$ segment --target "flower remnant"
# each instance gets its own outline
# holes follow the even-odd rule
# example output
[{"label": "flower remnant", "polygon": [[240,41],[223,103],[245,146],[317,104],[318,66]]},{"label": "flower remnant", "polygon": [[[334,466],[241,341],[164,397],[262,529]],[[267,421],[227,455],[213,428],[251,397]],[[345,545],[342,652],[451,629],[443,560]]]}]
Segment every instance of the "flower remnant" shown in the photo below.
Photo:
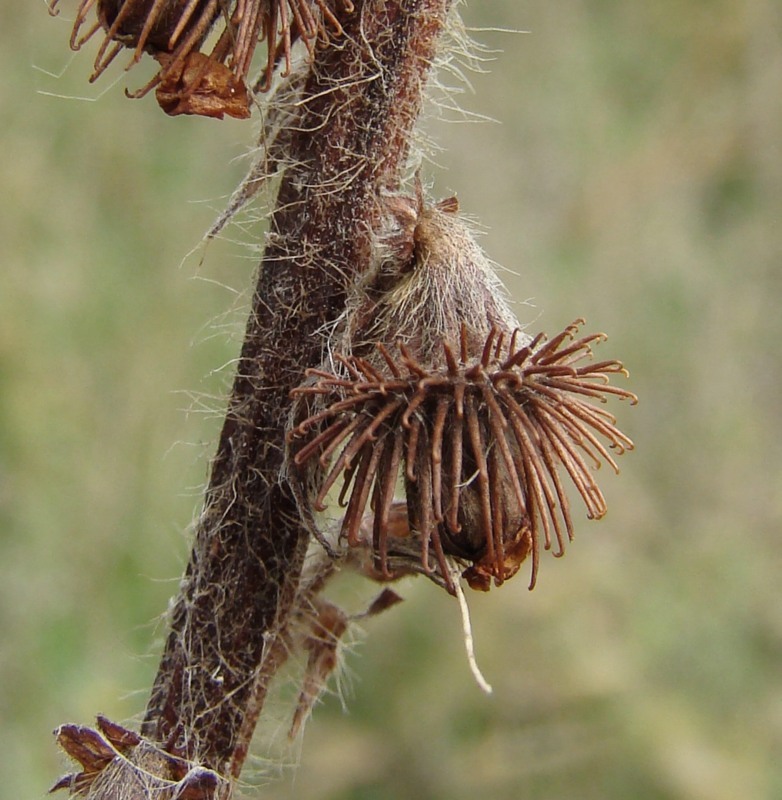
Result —
[{"label": "flower remnant", "polygon": [[204,800],[211,797],[226,796],[227,782],[214,771],[169,753],[130,730],[99,715],[96,728],[71,724],[62,725],[55,732],[56,739],[63,751],[80,765],[80,772],[63,775],[49,791],[68,790],[71,796],[88,797],[118,797],[117,786],[125,785],[133,791],[128,797],[154,797],[160,800]]},{"label": "flower remnant", "polygon": [[[311,58],[315,47],[343,34],[340,16],[354,11],[352,0],[80,0],[69,43],[77,51],[99,31],[103,32],[90,81],[96,81],[125,47],[134,50],[126,70],[138,63],[146,51],[160,63],[159,71],[141,88],[127,94],[135,98],[142,97],[155,87],[159,104],[168,115],[192,114],[221,118],[226,114],[236,118],[249,118],[251,97],[247,81],[256,47],[264,39],[268,45],[266,65],[254,88],[258,90],[268,90],[276,66],[283,60],[285,75],[291,70],[292,45],[301,38]],[[217,24],[223,27],[210,52],[202,54],[201,47]],[[50,0],[50,14],[58,13],[60,0]],[[87,21],[94,6],[97,18],[93,23]]]}]

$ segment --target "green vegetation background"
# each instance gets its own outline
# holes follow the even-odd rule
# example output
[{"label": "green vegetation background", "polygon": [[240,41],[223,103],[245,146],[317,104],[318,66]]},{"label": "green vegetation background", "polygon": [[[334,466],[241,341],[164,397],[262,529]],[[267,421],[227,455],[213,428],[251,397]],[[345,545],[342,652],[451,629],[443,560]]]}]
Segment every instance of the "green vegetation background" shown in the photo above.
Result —
[{"label": "green vegetation background", "polygon": [[[582,519],[565,560],[544,559],[537,591],[528,594],[524,578],[472,601],[479,660],[496,693],[484,698],[468,674],[455,603],[424,581],[404,585],[405,604],[366,625],[366,636],[347,657],[345,713],[335,695],[318,708],[303,740],[268,763],[261,749],[252,771],[262,781],[284,762],[302,765],[250,796],[328,800],[464,799],[711,800],[782,797],[782,540],[782,312],[782,7],[774,0],[665,0],[655,3],[473,1],[464,14],[469,25],[527,29],[528,34],[475,33],[487,46],[504,49],[461,104],[502,124],[429,125],[443,149],[430,173],[437,197],[458,192],[464,210],[485,224],[487,252],[514,273],[505,277],[533,329],[558,330],[579,315],[611,336],[603,354],[624,359],[641,404],[615,408],[638,450],[622,459],[622,476],[603,476],[610,514],[599,524]],[[221,241],[188,257],[244,171],[253,124],[164,117],[152,99],[128,101],[121,90],[141,84],[143,73],[87,85],[93,47],[72,58],[66,43],[76,0],[62,0],[62,19],[50,19],[44,3],[3,1],[0,48],[0,252],[0,797],[39,798],[65,767],[50,734],[61,721],[89,722],[97,711],[123,721],[141,713],[164,631],[156,622],[174,591],[189,550],[186,529],[197,509],[258,255],[246,246]],[[271,737],[283,743],[287,711],[271,715]],[[227,234],[260,245],[260,225]],[[346,587],[347,604],[360,609],[358,588]]]}]

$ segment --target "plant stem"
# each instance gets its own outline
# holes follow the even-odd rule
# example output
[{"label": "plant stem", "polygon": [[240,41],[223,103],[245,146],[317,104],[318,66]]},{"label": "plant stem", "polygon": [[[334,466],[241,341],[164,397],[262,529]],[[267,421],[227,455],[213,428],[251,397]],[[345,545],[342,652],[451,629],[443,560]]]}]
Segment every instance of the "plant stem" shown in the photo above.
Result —
[{"label": "plant stem", "polygon": [[[305,368],[320,365],[323,349],[322,331],[343,312],[347,288],[368,265],[372,230],[378,219],[380,190],[399,190],[426,79],[451,0],[364,0],[345,21],[345,37],[335,46],[317,50],[287,153],[289,165],[282,178],[237,371],[188,566],[170,617],[170,631],[142,726],[142,737],[167,753],[215,771],[231,781],[239,776],[272,677],[287,656],[287,622],[292,612],[309,537],[300,519],[293,495],[281,475],[291,390],[301,382]],[[96,794],[97,781],[90,796],[115,797],[116,785]],[[146,797],[150,790],[135,789],[128,797]]]}]

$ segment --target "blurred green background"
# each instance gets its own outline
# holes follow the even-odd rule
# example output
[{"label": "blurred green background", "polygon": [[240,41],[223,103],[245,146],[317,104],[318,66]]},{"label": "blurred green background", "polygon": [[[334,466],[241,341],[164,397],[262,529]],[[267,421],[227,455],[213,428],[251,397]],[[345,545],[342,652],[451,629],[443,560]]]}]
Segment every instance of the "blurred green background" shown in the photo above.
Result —
[{"label": "blurred green background", "polygon": [[[524,578],[471,600],[479,661],[496,694],[483,697],[467,670],[456,603],[424,581],[402,585],[406,603],[365,625],[366,635],[347,657],[345,711],[335,695],[319,706],[303,740],[268,763],[261,748],[247,777],[265,784],[246,796],[348,800],[423,798],[710,800],[782,797],[782,357],[782,6],[774,0],[635,3],[473,0],[463,13],[468,26],[524,29],[525,34],[474,33],[498,54],[461,104],[502,124],[427,124],[444,149],[426,172],[438,197],[458,192],[464,210],[484,224],[487,252],[514,273],[504,275],[533,329],[558,330],[579,315],[611,336],[603,355],[624,359],[641,404],[615,408],[638,450],[622,459],[622,476],[603,476],[610,514],[600,523],[580,521],[565,560],[544,559],[536,592],[527,592]],[[65,767],[50,734],[61,721],[90,722],[97,711],[124,721],[142,712],[164,630],[156,621],[176,588],[188,551],[187,528],[197,510],[258,256],[246,243],[262,232],[230,229],[225,240],[191,253],[242,174],[254,135],[251,123],[164,117],[152,99],[129,101],[121,90],[142,84],[144,69],[87,84],[94,46],[74,57],[66,45],[76,0],[62,0],[62,18],[50,19],[44,2],[1,2],[0,376],[0,797],[39,798]],[[289,712],[280,707],[269,715],[269,736],[281,746]],[[361,608],[359,587],[342,587],[348,606]],[[267,783],[284,762],[301,766]]]}]

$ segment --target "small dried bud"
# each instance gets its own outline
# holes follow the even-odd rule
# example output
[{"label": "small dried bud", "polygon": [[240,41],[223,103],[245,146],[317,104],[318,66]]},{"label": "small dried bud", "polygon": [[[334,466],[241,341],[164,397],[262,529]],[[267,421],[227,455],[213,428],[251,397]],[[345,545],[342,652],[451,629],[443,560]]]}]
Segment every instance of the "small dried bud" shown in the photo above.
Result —
[{"label": "small dried bud", "polygon": [[[407,260],[383,259],[336,339],[338,350],[326,368],[308,371],[308,382],[295,391],[300,416],[290,435],[293,476],[306,518],[326,509],[329,492],[340,483],[339,503],[346,508],[339,535],[352,547],[371,546],[378,570],[389,580],[415,551],[420,569],[453,592],[449,557],[465,565],[463,576],[472,588],[484,590],[513,576],[531,552],[532,562],[531,589],[536,581],[541,545],[561,556],[573,530],[569,501],[559,471],[569,474],[592,519],[602,518],[607,506],[588,464],[617,466],[609,448],[620,454],[633,443],[616,428],[614,416],[599,406],[611,395],[636,401],[631,392],[608,385],[611,374],[626,373],[619,361],[592,362],[592,345],[606,338],[601,333],[578,338],[579,319],[547,343],[542,333],[532,340],[521,332],[487,260],[450,202],[422,211],[412,234],[412,244],[397,247],[397,252],[411,254]],[[408,527],[400,537],[396,497],[398,481],[404,482]],[[366,541],[361,524],[368,507],[373,521],[371,543]]]}]

